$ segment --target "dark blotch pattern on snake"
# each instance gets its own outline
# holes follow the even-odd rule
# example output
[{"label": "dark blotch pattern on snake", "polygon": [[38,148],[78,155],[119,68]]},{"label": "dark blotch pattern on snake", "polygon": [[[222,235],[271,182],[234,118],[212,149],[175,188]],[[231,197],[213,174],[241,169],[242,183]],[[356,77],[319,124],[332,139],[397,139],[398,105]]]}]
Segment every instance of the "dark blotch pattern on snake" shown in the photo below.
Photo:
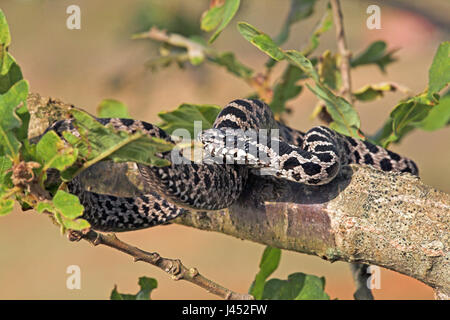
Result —
[{"label": "dark blotch pattern on snake", "polygon": [[[269,107],[259,100],[239,99],[231,102],[220,112],[212,128],[201,133],[198,139],[203,143],[206,159],[199,164],[185,158],[182,164],[172,164],[166,167],[155,167],[138,164],[139,172],[154,192],[133,198],[125,198],[85,191],[78,178],[73,179],[68,185],[69,191],[78,196],[85,209],[83,218],[89,221],[93,228],[102,231],[129,231],[163,224],[190,210],[216,210],[228,207],[236,201],[246,186],[248,174],[264,172],[278,178],[313,185],[326,184],[334,179],[342,166],[352,163],[371,166],[384,171],[406,172],[417,175],[418,170],[414,162],[395,153],[370,143],[342,135],[324,126],[314,127],[305,133],[295,130],[276,121]],[[142,121],[128,119],[100,118],[99,123],[112,125],[115,129],[130,132],[141,130],[151,136],[175,142],[168,134],[158,127]],[[53,124],[48,130],[55,130],[60,136],[66,130],[78,135],[70,120],[62,120]],[[162,157],[171,161],[171,152],[165,152]]]}]

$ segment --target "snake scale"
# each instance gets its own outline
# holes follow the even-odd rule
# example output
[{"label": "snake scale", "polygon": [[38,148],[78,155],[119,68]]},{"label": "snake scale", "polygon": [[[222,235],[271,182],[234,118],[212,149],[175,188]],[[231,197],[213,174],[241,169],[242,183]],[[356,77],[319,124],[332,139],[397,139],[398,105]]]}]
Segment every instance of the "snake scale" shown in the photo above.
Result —
[{"label": "snake scale", "polygon": [[[198,138],[202,143],[205,155],[204,161],[198,162],[186,159],[181,163],[173,163],[165,167],[156,167],[137,164],[140,173],[153,192],[132,198],[114,196],[86,191],[77,177],[67,184],[69,191],[78,196],[85,209],[82,217],[88,221],[95,230],[115,232],[137,230],[165,223],[190,210],[217,210],[229,207],[237,200],[246,186],[248,175],[265,173],[278,178],[311,185],[328,184],[338,173],[341,167],[348,164],[370,165],[380,170],[387,171],[407,172],[417,176],[418,170],[414,162],[393,152],[368,142],[342,135],[324,126],[313,127],[305,133],[295,130],[275,120],[269,106],[259,100],[251,99],[239,99],[231,102],[219,113],[211,129],[203,131]],[[111,118],[98,118],[99,123],[132,133],[140,130],[151,136],[173,142],[177,140],[156,126],[139,120]],[[47,129],[56,131],[62,138],[62,132],[67,130],[77,133],[71,120],[60,120]],[[171,160],[171,151],[162,153],[161,157]]]}]

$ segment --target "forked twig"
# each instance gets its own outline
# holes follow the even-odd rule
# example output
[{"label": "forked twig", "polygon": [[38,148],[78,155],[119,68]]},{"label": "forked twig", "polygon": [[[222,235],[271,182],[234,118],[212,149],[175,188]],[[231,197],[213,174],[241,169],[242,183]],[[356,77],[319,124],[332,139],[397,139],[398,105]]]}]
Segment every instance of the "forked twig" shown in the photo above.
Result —
[{"label": "forked twig", "polygon": [[246,294],[242,294],[234,292],[208,279],[199,273],[196,268],[186,268],[179,259],[170,259],[162,257],[157,252],[147,252],[126,243],[117,238],[116,234],[103,234],[90,230],[86,232],[77,232],[73,231],[69,232],[69,240],[76,241],[83,239],[89,242],[95,246],[100,245],[104,245],[125,253],[133,257],[135,262],[142,261],[157,267],[169,274],[173,280],[185,280],[205,289],[209,292],[227,300],[254,300],[253,296]]}]

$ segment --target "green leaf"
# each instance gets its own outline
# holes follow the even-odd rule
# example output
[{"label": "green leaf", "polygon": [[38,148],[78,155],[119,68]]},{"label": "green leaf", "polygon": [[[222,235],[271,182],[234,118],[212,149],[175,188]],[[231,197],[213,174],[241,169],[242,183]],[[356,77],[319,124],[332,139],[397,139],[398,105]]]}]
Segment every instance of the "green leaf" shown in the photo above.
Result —
[{"label": "green leaf", "polygon": [[225,5],[220,5],[222,6],[215,6],[211,8],[207,11],[204,14],[201,20],[201,29],[207,32],[209,32],[215,29],[219,25],[223,18],[224,9]]},{"label": "green leaf", "polygon": [[1,113],[0,122],[0,154],[3,153],[13,157],[16,157],[21,144],[18,140],[13,131],[13,129],[20,128],[22,123],[15,111],[17,106],[22,102],[26,101],[28,94],[28,84],[26,80],[21,80],[16,83],[4,94],[0,95],[0,115]]},{"label": "green leaf", "polygon": [[136,300],[150,300],[150,295],[152,290],[157,288],[157,280],[153,278],[144,277],[140,277],[138,283],[140,287],[140,291],[138,293],[136,297]]},{"label": "green leaf", "polygon": [[391,113],[390,116],[393,122],[392,123],[393,133],[398,136],[403,128],[409,125],[419,124],[428,114],[431,108],[431,106],[412,100],[398,104]]},{"label": "green leaf", "polygon": [[71,219],[75,219],[83,214],[84,207],[80,203],[79,198],[74,195],[61,190],[58,190],[52,200],[55,207],[65,218]]},{"label": "green leaf", "polygon": [[429,96],[439,92],[443,88],[449,84],[450,80],[450,42],[446,41],[441,43],[435,55],[431,66],[429,70],[429,81],[428,88]]},{"label": "green leaf", "polygon": [[83,219],[78,217],[82,215],[84,209],[82,205],[80,204],[79,199],[75,196],[62,190],[58,190],[55,196],[52,201],[44,201],[37,203],[36,209],[39,213],[43,213],[45,211],[53,213],[56,220],[62,227],[62,232],[64,233],[66,229],[74,230],[78,230],[80,231],[89,228],[90,226],[89,222]]},{"label": "green leaf", "polygon": [[0,95],[0,111],[2,116],[0,118],[0,125],[3,130],[10,130],[16,128],[20,126],[21,122],[15,113],[16,107],[27,98],[28,92],[28,84],[26,80],[21,80],[15,84],[4,94]]},{"label": "green leaf", "polygon": [[27,140],[28,136],[28,129],[29,125],[30,117],[26,103],[26,99],[21,107],[17,108],[16,110],[16,114],[19,118],[21,122],[21,126],[13,130],[16,137],[17,138],[25,144],[29,141]]},{"label": "green leaf", "polygon": [[251,43],[264,52],[272,58],[278,61],[284,59],[285,56],[283,52],[271,38],[267,35],[263,33],[251,25],[241,21],[238,25],[238,29],[242,36]]},{"label": "green leaf", "polygon": [[56,214],[57,210],[54,205],[51,201],[42,201],[37,204],[36,209],[38,213],[42,213],[45,211],[51,212]]},{"label": "green leaf", "polygon": [[240,5],[240,0],[226,0],[225,4],[223,5],[224,9],[223,10],[221,22],[215,32],[211,37],[208,42],[211,43],[215,41],[215,40],[219,35],[225,28],[233,18],[238,10]]},{"label": "green leaf", "polygon": [[122,293],[121,295],[117,290],[117,287],[116,284],[111,292],[110,296],[110,300],[125,300]]},{"label": "green leaf", "polygon": [[62,218],[62,223],[65,229],[76,230],[80,231],[86,229],[90,228],[91,225],[90,224],[87,220],[79,218],[73,220],[71,219]]},{"label": "green leaf", "polygon": [[157,288],[157,280],[153,278],[144,277],[140,277],[138,283],[140,287],[140,289],[138,293],[134,295],[130,294],[123,294],[118,292],[117,290],[117,286],[115,286],[111,293],[110,298],[112,300],[151,300],[150,295],[153,290]]},{"label": "green leaf", "polygon": [[13,187],[10,177],[11,175],[10,169],[11,170],[13,162],[8,157],[4,156],[0,156],[0,195],[6,191],[8,189]]},{"label": "green leaf", "polygon": [[99,118],[131,118],[128,112],[127,106],[121,102],[113,99],[105,99],[100,102],[100,103],[97,108],[97,113]]},{"label": "green leaf", "polygon": [[398,90],[403,91],[401,92],[407,93],[408,89],[402,87],[397,84],[389,82],[383,82],[385,83],[367,85],[359,89],[353,93],[354,97],[359,101],[367,102],[375,100],[383,97],[385,92],[394,92]]},{"label": "green leaf", "polygon": [[0,216],[3,216],[9,214],[13,209],[14,204],[14,200],[10,199],[0,199]]},{"label": "green leaf", "polygon": [[302,86],[296,84],[299,80],[304,79],[308,76],[299,68],[291,64],[289,64],[286,68],[281,78],[279,83],[274,87],[273,96],[270,106],[273,112],[279,114],[286,110],[286,102],[298,96],[302,90]]},{"label": "green leaf", "polygon": [[315,84],[320,83],[320,81],[319,76],[314,67],[311,61],[308,59],[301,53],[295,50],[288,50],[284,52],[289,62],[295,65],[304,71],[310,77],[317,83]]},{"label": "green leaf", "polygon": [[300,292],[296,297],[296,300],[330,300],[329,295],[324,292],[325,282],[325,277],[319,277],[312,275],[306,275],[303,288]]},{"label": "green leaf", "polygon": [[392,56],[396,50],[392,50],[388,52],[386,50],[387,44],[383,41],[376,41],[369,45],[369,47],[363,51],[363,52],[351,59],[351,66],[354,68],[358,66],[370,64],[375,64],[379,67],[382,72],[385,72],[385,66],[397,60]]},{"label": "green leaf", "polygon": [[7,69],[6,70],[5,74],[0,74],[0,94],[3,94],[7,92],[14,84],[23,79],[23,76],[20,68],[12,56],[8,53],[7,53],[4,59],[4,69]]},{"label": "green leaf", "polygon": [[291,0],[290,8],[289,11],[288,16],[280,32],[276,38],[275,37],[275,42],[279,45],[283,44],[287,40],[289,36],[291,26],[295,23],[307,18],[312,15],[314,11],[314,7],[316,3],[316,0]]},{"label": "green leaf", "polygon": [[209,58],[210,61],[226,68],[228,72],[229,72],[241,78],[245,79],[249,79],[253,74],[253,70],[239,62],[235,57],[234,53],[230,52],[226,52],[224,53],[218,54]]},{"label": "green leaf", "polygon": [[345,135],[352,136],[356,138],[360,137],[358,134],[358,130],[360,126],[360,121],[359,117],[357,113],[351,105],[343,98],[335,95],[328,89],[324,85],[316,84],[316,88],[313,88],[307,84],[307,87],[319,98],[324,101],[328,112],[334,121],[329,125],[333,130],[337,131]]},{"label": "green leaf", "polygon": [[340,70],[338,66],[338,55],[332,55],[330,51],[326,50],[319,59],[318,68],[318,72],[321,82],[326,85],[330,89],[335,90],[340,88],[341,84],[341,77]]},{"label": "green leaf", "polygon": [[27,109],[23,107],[16,115],[16,107],[22,102],[26,105],[26,99],[28,95],[28,83],[23,80],[22,73],[14,58],[7,52],[9,46],[11,42],[11,37],[5,15],[0,8],[0,115],[0,154],[6,154],[17,159],[17,154],[22,144],[18,141],[25,139],[27,135],[28,122],[29,116]]},{"label": "green leaf", "polygon": [[[10,190],[13,186],[11,179],[10,180],[11,174],[10,169],[12,168],[13,162],[8,157],[4,156],[0,156],[0,217],[9,213],[13,210],[14,203],[14,199],[7,199],[9,195],[6,195]],[[2,195],[6,197],[5,199],[2,199]]]},{"label": "green leaf", "polygon": [[171,134],[174,130],[182,128],[188,130],[192,137],[195,138],[194,124],[195,121],[201,121],[202,123],[200,130],[205,130],[211,128],[217,116],[222,109],[216,105],[206,105],[186,104],[186,103],[179,106],[176,110],[167,112],[161,112],[157,114],[164,122],[159,126],[164,130]]},{"label": "green leaf", "polygon": [[110,159],[116,162],[136,162],[148,165],[161,166],[168,165],[170,162],[157,156],[155,154],[172,150],[173,144],[167,141],[149,136],[144,133],[139,131],[133,134],[130,134],[124,131],[118,131],[109,126],[104,126],[91,116],[85,112],[73,108],[70,112],[75,120],[75,125],[81,135],[81,139],[68,132],[63,132],[64,138],[73,146],[78,149],[80,155],[90,162],[91,165],[96,162],[107,159]]},{"label": "green leaf", "polygon": [[319,45],[319,39],[321,35],[330,29],[333,25],[333,15],[330,4],[328,5],[326,10],[323,16],[319,22],[314,29],[314,30],[309,40],[308,46],[300,52],[306,56],[310,55]]},{"label": "green leaf", "polygon": [[17,154],[19,150],[21,145],[20,143],[15,136],[12,131],[4,131],[0,126],[0,155],[5,154],[10,156],[14,158],[17,158]]},{"label": "green leaf", "polygon": [[262,299],[279,300],[329,300],[329,296],[324,292],[325,280],[316,276],[302,273],[296,273],[289,275],[287,280],[273,279],[269,280],[265,285]]},{"label": "green leaf", "polygon": [[[169,151],[173,148],[173,144],[165,140],[148,136],[144,134],[133,141],[133,137],[125,133],[120,134],[123,138],[120,144],[124,145],[107,157],[115,162],[135,162],[160,167],[170,165],[170,161],[160,158],[157,154]],[[115,150],[115,147],[111,148]]]},{"label": "green leaf", "polygon": [[9,68],[7,61],[7,54],[8,56],[7,49],[11,42],[11,36],[9,30],[8,24],[6,20],[6,18],[2,10],[0,8],[0,75],[4,75],[8,72]]},{"label": "green leaf", "polygon": [[265,282],[268,277],[278,268],[280,261],[281,255],[281,251],[280,249],[267,246],[265,249],[259,265],[260,269],[254,280],[250,289],[249,288],[249,293],[257,300],[261,299],[263,294]]},{"label": "green leaf", "polygon": [[385,148],[387,148],[388,147],[390,143],[399,143],[406,134],[416,128],[412,126],[408,126],[401,130],[400,135],[398,136],[394,135],[392,129],[392,120],[390,117],[385,123],[381,129],[377,131],[377,133],[371,137],[370,137],[369,141],[370,141]]},{"label": "green leaf", "polygon": [[442,128],[447,125],[450,121],[450,91],[448,91],[447,94],[440,98],[439,103],[431,108],[426,118],[420,123],[420,127],[424,130],[429,131],[433,131]]},{"label": "green leaf", "polygon": [[372,139],[379,144],[386,148],[391,142],[398,142],[408,133],[414,129],[421,126],[422,122],[426,118],[433,107],[425,102],[430,102],[426,98],[427,94],[425,93],[398,103],[390,114],[390,118],[383,127]]},{"label": "green leaf", "polygon": [[36,147],[36,153],[37,159],[42,165],[42,171],[45,171],[50,168],[54,168],[60,171],[62,171],[66,169],[70,166],[76,161],[78,154],[78,150],[71,147],[65,144],[55,131],[49,131],[41,138]]}]

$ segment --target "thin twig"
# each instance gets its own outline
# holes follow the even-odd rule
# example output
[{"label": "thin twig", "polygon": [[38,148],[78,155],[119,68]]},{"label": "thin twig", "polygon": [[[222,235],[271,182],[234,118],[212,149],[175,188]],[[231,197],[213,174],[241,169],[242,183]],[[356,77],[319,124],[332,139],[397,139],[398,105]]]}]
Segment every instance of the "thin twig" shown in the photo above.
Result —
[{"label": "thin twig", "polygon": [[[221,54],[209,46],[205,46],[181,35],[172,33],[167,33],[166,31],[153,26],[149,31],[134,35],[132,39],[150,39],[156,41],[167,43],[174,46],[185,48],[187,51],[187,56],[183,56],[184,61],[194,56],[198,57],[199,56],[216,59],[220,58]],[[269,78],[270,74],[266,72],[265,74],[259,73],[242,78],[248,85],[256,91],[261,99],[267,102],[271,101],[273,93],[269,83]]]},{"label": "thin twig", "polygon": [[196,268],[186,268],[179,259],[170,259],[161,257],[158,253],[152,253],[144,251],[136,247],[130,245],[120,240],[113,234],[106,235],[90,230],[85,233],[75,232],[73,231],[69,233],[69,239],[73,241],[83,239],[94,245],[104,245],[125,253],[133,257],[135,262],[140,261],[148,263],[161,269],[170,275],[173,280],[185,280],[205,289],[209,292],[227,300],[254,300],[253,296],[246,294],[242,294],[234,292],[208,279],[199,273]]},{"label": "thin twig", "polygon": [[353,98],[351,90],[350,62],[351,53],[347,47],[343,23],[343,17],[339,0],[330,0],[333,12],[334,20],[336,31],[337,44],[339,52],[341,56],[341,60],[340,67],[342,78],[342,87],[341,94],[351,103],[353,102]]}]

